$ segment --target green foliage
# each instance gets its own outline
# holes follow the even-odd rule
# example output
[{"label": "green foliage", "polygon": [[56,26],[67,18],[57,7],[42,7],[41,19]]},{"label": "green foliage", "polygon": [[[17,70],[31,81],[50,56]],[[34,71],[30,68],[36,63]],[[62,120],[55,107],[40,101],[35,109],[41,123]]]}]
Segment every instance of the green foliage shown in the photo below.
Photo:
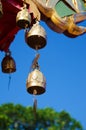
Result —
[{"label": "green foliage", "polygon": [[59,112],[59,113],[54,110],[50,108],[40,109],[39,108],[35,114],[32,107],[25,107],[21,105],[17,104],[18,105],[10,104],[4,104],[0,106],[0,130],[82,130],[82,126],[81,126],[80,122],[77,121],[70,116],[67,112],[63,111]]}]

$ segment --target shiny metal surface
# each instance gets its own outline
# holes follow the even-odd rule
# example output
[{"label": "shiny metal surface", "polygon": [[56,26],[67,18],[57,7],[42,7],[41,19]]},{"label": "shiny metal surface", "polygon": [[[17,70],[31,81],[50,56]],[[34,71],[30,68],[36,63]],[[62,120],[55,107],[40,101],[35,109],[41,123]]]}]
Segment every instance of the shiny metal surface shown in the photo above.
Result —
[{"label": "shiny metal surface", "polygon": [[30,31],[26,31],[25,38],[26,43],[32,48],[35,49],[41,49],[45,47],[47,42],[46,39],[46,33],[43,27],[41,26],[37,23],[35,24],[34,24]]},{"label": "shiny metal surface", "polygon": [[26,84],[27,90],[30,94],[38,95],[43,94],[46,90],[46,82],[45,78],[42,73],[43,72],[41,72],[37,69],[36,69],[32,71],[28,76]]},{"label": "shiny metal surface", "polygon": [[16,71],[16,65],[14,60],[10,55],[6,55],[3,59],[1,65],[3,74],[4,73],[12,73]]},{"label": "shiny metal surface", "polygon": [[31,17],[29,13],[27,8],[23,8],[22,10],[18,12],[16,18],[16,22],[17,26],[20,26],[18,27],[25,29],[23,28],[28,28],[30,25],[31,21]]}]

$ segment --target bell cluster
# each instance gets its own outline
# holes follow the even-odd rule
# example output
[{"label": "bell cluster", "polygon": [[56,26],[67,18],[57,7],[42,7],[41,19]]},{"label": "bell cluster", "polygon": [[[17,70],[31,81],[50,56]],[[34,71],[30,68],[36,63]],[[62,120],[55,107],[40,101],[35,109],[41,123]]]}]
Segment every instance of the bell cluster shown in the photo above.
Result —
[{"label": "bell cluster", "polygon": [[25,40],[26,42],[29,46],[30,47],[37,50],[42,48],[45,47],[46,43],[46,33],[44,29],[40,24],[39,26],[39,22],[35,17],[34,20],[35,18],[34,22],[35,21],[32,25],[31,16],[29,12],[26,4],[24,3],[23,7],[22,8],[17,14],[16,18],[16,22],[17,26],[21,28],[21,29],[25,29],[26,30],[25,33]]},{"label": "bell cluster", "polygon": [[[44,48],[46,45],[47,44],[46,35],[45,29],[40,25],[38,20],[36,18],[35,21],[32,25],[31,20],[31,16],[28,10],[28,7],[26,3],[24,1],[23,6],[19,12],[17,13],[16,18],[16,25],[21,29],[25,29],[25,41],[30,48],[35,49],[38,53],[38,50]],[[38,95],[43,94],[46,90],[46,80],[42,72],[40,71],[38,62],[39,54],[37,54],[32,65],[32,70],[29,74],[26,82],[27,93],[28,92],[31,94]],[[12,58],[10,50],[8,49],[6,53],[5,52],[5,57],[3,59],[1,64],[2,68],[2,72],[5,73],[12,73],[16,71],[16,64],[13,58]],[[0,18],[3,13],[2,8],[0,8]],[[1,3],[0,1],[0,6],[2,6]]]},{"label": "bell cluster", "polygon": [[[27,8],[27,4],[26,6],[25,2],[21,10],[21,11],[18,12],[16,18],[16,22],[17,26],[21,28],[22,29],[26,29],[25,34],[25,41],[29,47],[31,47],[33,49],[37,50],[41,49],[45,47],[47,42],[46,39],[46,33],[44,29],[40,24],[39,26],[39,20],[38,22],[35,18],[35,23],[31,25],[31,14],[30,16],[29,12]],[[35,56],[37,57],[35,57],[33,65],[31,65],[35,67],[32,67],[32,71],[33,72],[29,73],[26,83],[27,92],[31,93],[29,94],[39,95],[45,92],[46,86],[46,81],[44,76],[42,72],[40,72],[38,63],[37,59],[38,55]]]}]

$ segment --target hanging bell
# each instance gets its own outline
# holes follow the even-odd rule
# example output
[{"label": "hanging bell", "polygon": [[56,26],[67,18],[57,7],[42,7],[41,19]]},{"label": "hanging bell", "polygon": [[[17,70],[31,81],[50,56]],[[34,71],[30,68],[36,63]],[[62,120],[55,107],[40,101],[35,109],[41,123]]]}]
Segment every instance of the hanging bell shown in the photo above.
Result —
[{"label": "hanging bell", "polygon": [[45,78],[41,72],[37,69],[35,69],[29,74],[26,84],[27,90],[30,94],[39,95],[44,93],[46,89],[46,82]]},{"label": "hanging bell", "polygon": [[33,25],[30,31],[26,31],[25,36],[25,40],[28,45],[32,48],[37,50],[42,48],[45,47],[46,43],[46,33],[43,27],[39,25],[38,21],[37,23]]},{"label": "hanging bell", "polygon": [[10,52],[8,51],[3,59],[1,65],[3,74],[4,73],[12,73],[16,71],[16,65],[14,60],[11,56]]},{"label": "hanging bell", "polygon": [[18,12],[16,18],[16,22],[17,26],[23,29],[28,28],[30,26],[31,20],[31,15],[29,13],[27,7],[26,9],[26,4],[24,4],[24,6],[21,11]]},{"label": "hanging bell", "polygon": [[3,13],[1,0],[0,1],[0,19],[2,17]]}]

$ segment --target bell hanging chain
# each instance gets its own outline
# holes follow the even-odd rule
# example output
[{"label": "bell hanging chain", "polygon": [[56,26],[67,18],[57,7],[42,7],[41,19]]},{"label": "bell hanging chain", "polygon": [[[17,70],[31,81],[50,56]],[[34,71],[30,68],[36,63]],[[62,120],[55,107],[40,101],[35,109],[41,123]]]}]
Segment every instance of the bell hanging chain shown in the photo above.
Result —
[{"label": "bell hanging chain", "polygon": [[37,69],[35,68],[39,69],[38,60],[40,56],[41,55],[37,53],[35,58],[34,58],[31,68],[33,69]]},{"label": "bell hanging chain", "polygon": [[21,8],[26,9],[27,8],[27,4],[25,0],[23,0],[23,7]]}]

